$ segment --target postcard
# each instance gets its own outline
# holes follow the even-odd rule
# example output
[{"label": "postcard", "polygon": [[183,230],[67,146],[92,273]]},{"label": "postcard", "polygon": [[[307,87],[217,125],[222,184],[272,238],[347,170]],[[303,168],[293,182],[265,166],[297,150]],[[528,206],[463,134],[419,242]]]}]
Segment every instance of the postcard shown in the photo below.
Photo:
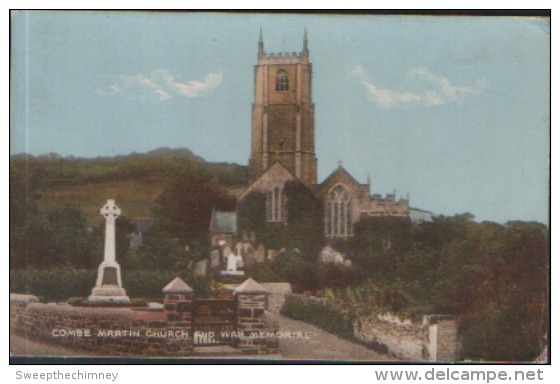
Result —
[{"label": "postcard", "polygon": [[65,358],[86,361],[131,358],[252,362],[265,360],[272,362],[548,362],[550,292],[549,153],[550,131],[550,14],[471,15],[179,12],[127,11],[35,11],[11,12],[10,240],[10,355],[12,359]]}]

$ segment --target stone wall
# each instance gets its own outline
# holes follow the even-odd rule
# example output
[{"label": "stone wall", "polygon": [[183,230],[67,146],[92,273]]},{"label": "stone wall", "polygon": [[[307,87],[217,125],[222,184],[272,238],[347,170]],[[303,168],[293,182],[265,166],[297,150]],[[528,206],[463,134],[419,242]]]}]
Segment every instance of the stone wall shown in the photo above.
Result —
[{"label": "stone wall", "polygon": [[456,317],[452,316],[432,315],[426,315],[419,318],[412,318],[405,314],[378,313],[373,315],[358,317],[354,322],[354,337],[359,340],[396,358],[413,361],[458,361],[460,357],[460,345],[457,334],[458,324]]},{"label": "stone wall", "polygon": [[11,325],[16,332],[28,338],[35,338],[88,350],[100,351],[105,356],[182,356],[192,354],[193,346],[191,334],[191,324],[186,322],[171,322],[165,321],[162,310],[136,310],[128,308],[88,308],[65,305],[34,303],[23,305],[21,301],[10,301],[10,315]]},{"label": "stone wall", "polygon": [[[99,352],[104,356],[188,356],[193,354],[194,348],[193,338],[194,328],[191,312],[192,304],[190,300],[166,304],[175,308],[98,308],[39,303],[35,295],[10,295],[10,328],[25,337],[39,339],[46,341]],[[267,294],[239,294],[236,298],[238,311],[236,321],[236,332],[239,338],[236,344],[243,352],[250,353],[267,354],[276,353],[278,349],[278,339],[269,336],[278,331],[278,324],[270,321],[265,316]]]},{"label": "stone wall", "polygon": [[[378,312],[370,315],[356,317],[349,325],[351,329],[346,330],[344,323],[338,330],[345,333],[346,337],[353,338],[377,351],[402,360],[411,361],[458,361],[461,357],[461,345],[458,338],[458,321],[455,316],[441,315],[429,315],[411,316],[405,313]],[[338,314],[343,312],[329,300],[324,298],[295,294],[291,294],[287,296],[290,301],[304,303],[312,307],[317,307],[316,311],[307,311],[307,315],[314,313],[309,319],[317,318],[322,313],[321,308],[330,308]],[[346,317],[342,316],[339,321],[343,322]]]}]

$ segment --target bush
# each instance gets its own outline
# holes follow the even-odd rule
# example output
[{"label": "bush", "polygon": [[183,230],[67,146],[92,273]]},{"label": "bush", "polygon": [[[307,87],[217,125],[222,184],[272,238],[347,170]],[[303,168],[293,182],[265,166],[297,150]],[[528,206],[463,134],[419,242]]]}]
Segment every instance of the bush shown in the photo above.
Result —
[{"label": "bush", "polygon": [[352,340],[354,338],[353,331],[353,326],[354,316],[348,312],[344,312],[339,309],[329,305],[325,305],[319,302],[315,303],[297,296],[289,295],[281,310],[282,315],[298,320],[304,321],[314,325],[326,331],[337,335],[344,338]]},{"label": "bush", "polygon": [[[22,270],[14,269],[10,270],[10,292],[36,295],[43,301],[66,301],[74,297],[88,297],[96,283],[97,270],[87,270],[68,267],[60,267],[48,269],[28,269]],[[141,270],[122,270],[123,285],[131,299],[144,297],[148,300],[161,301],[163,297],[162,288],[166,286],[172,279],[176,277],[177,273],[169,271]],[[182,278],[190,285],[198,297],[207,297],[215,291],[215,284],[211,279],[194,278],[189,274],[180,274]]]}]

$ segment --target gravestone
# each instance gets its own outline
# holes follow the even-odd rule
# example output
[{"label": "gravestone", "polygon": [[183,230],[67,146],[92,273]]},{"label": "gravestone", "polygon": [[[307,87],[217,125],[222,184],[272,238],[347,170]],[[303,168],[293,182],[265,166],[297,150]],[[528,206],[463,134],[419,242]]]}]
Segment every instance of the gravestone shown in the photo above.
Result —
[{"label": "gravestone", "polygon": [[261,263],[265,261],[266,260],[266,256],[265,249],[263,245],[259,245],[256,250],[255,253],[255,262],[257,263]]},{"label": "gravestone", "polygon": [[210,254],[210,268],[219,268],[220,266],[220,254],[219,250],[215,249],[216,250],[212,250]]},{"label": "gravestone", "polygon": [[105,237],[104,258],[98,269],[98,274],[96,284],[87,300],[89,302],[101,303],[106,302],[111,302],[130,303],[130,299],[126,294],[126,292],[122,285],[120,266],[116,261],[115,250],[115,221],[121,213],[121,211],[112,199],[108,199],[106,204],[100,211],[101,215],[105,218],[106,222]]},{"label": "gravestone", "polygon": [[205,260],[201,260],[195,264],[194,271],[194,275],[198,277],[205,277],[207,273],[207,270],[208,260],[204,259]]},{"label": "gravestone", "polygon": [[243,260],[245,267],[250,267],[256,264],[255,254],[255,250],[251,243],[245,243],[244,250],[243,255],[242,253]]},{"label": "gravestone", "polygon": [[221,271],[222,276],[223,275],[231,275],[240,276],[244,275],[244,271],[238,271],[237,268],[243,266],[243,260],[241,256],[232,252],[226,257],[227,262],[227,266],[226,271]]},{"label": "gravestone", "polygon": [[273,261],[277,255],[278,251],[273,249],[269,249],[268,251],[267,260],[269,261]]},{"label": "gravestone", "polygon": [[221,257],[220,266],[222,268],[227,268],[227,258],[232,252],[231,248],[230,247],[226,245],[223,249]]},{"label": "gravestone", "polygon": [[342,264],[344,263],[344,258],[342,254],[333,248],[329,246],[325,246],[321,252],[320,256],[320,260],[325,263]]}]

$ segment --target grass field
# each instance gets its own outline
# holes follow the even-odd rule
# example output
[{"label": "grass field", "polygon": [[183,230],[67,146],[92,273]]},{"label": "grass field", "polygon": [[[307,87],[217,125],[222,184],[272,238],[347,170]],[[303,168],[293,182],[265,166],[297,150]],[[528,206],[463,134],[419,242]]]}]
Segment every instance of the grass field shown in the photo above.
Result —
[{"label": "grass field", "polygon": [[[55,209],[70,206],[79,208],[84,214],[89,225],[96,225],[100,219],[99,210],[109,198],[114,199],[122,211],[122,215],[130,218],[153,215],[152,208],[165,187],[165,182],[153,180],[130,180],[93,183],[74,185],[53,186],[39,190],[41,196],[37,201],[41,213],[46,214]],[[232,195],[237,195],[243,191],[244,187],[231,187],[227,189]]]},{"label": "grass field", "polygon": [[39,208],[42,213],[47,213],[54,209],[70,206],[79,208],[84,214],[89,224],[96,224],[100,219],[99,210],[109,197],[114,199],[122,210],[122,214],[127,217],[151,216],[154,203],[164,188],[164,184],[160,182],[137,180],[124,180],[99,183],[94,183],[79,185],[56,186],[40,190],[41,196],[38,200]]}]

